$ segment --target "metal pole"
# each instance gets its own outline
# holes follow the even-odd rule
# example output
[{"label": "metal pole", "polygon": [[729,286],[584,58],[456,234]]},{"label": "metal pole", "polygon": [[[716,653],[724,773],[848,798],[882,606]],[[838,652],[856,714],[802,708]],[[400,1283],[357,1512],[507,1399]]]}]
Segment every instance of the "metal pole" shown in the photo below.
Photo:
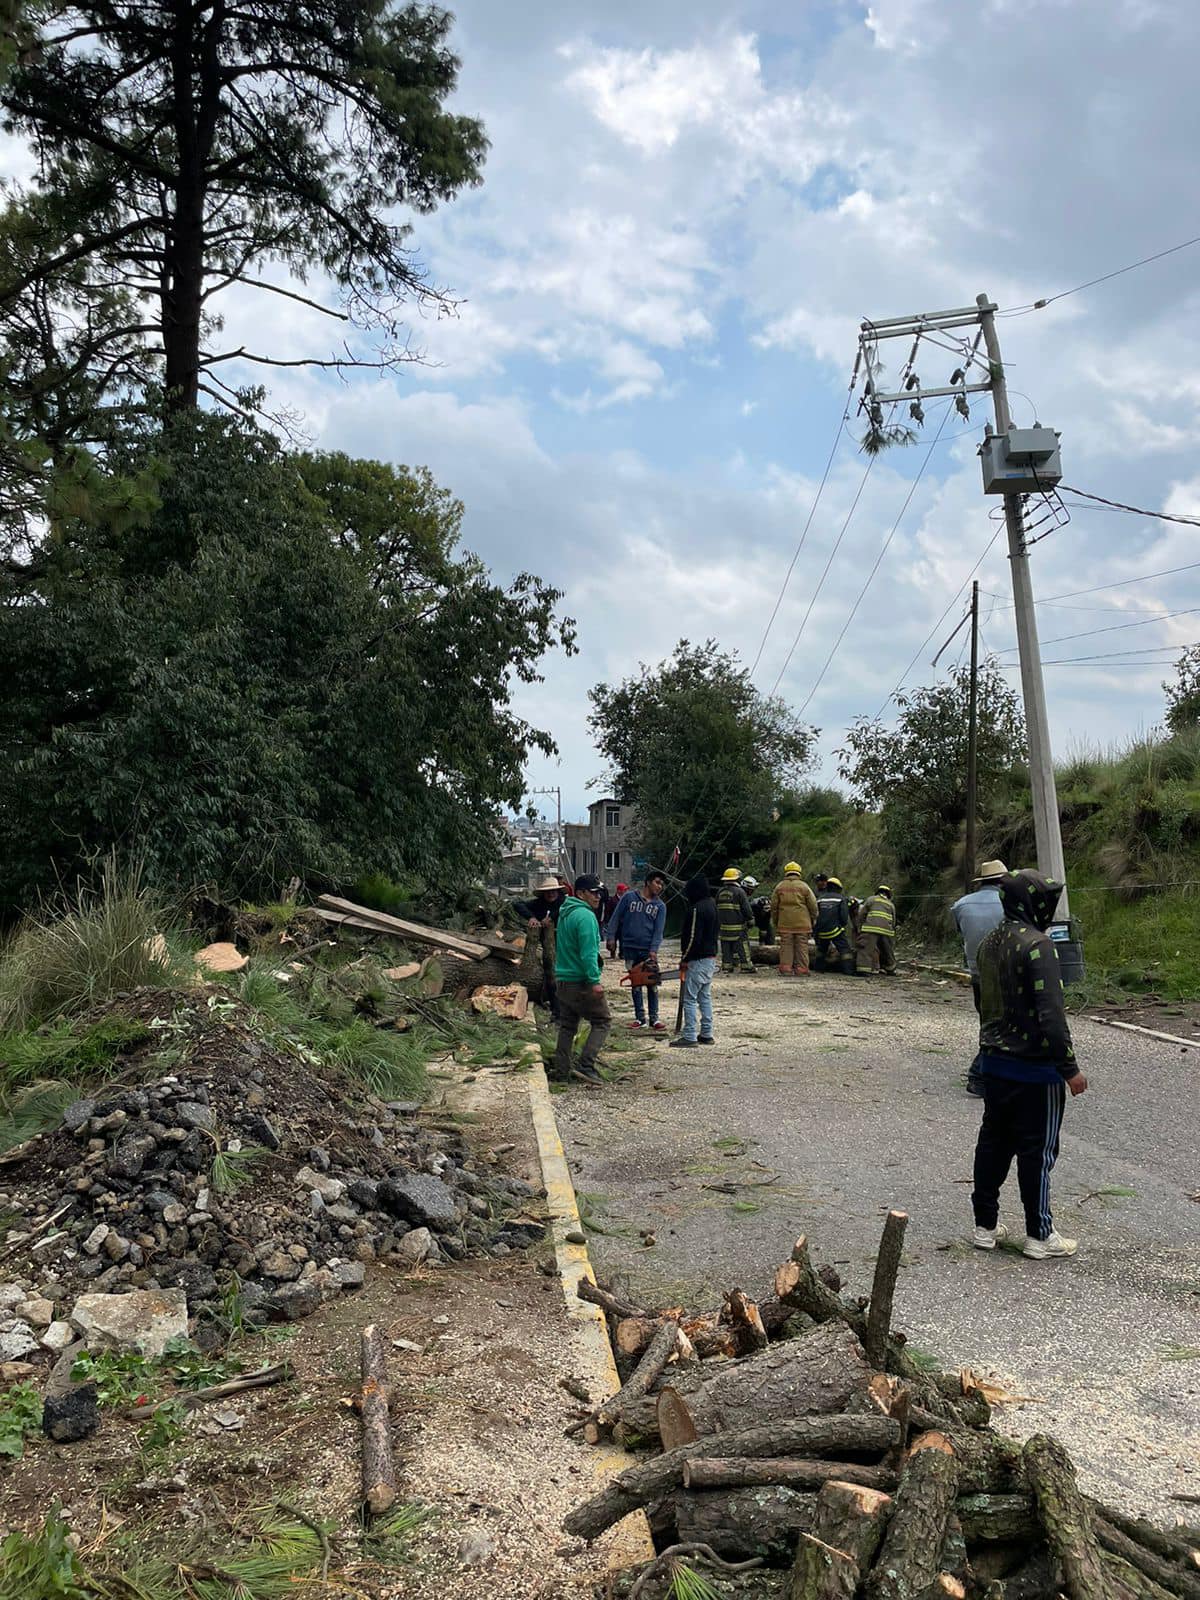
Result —
[{"label": "metal pole", "polygon": [[[1025,546],[1020,496],[1006,493],[1004,501],[1027,737],[1038,868],[1047,875],[1065,882],[1065,868],[1040,653],[1027,550]],[[986,295],[979,295],[980,319],[991,371],[993,398],[997,431],[1007,433],[1011,424],[1004,372],[994,317],[994,307]],[[1058,920],[1066,920],[1070,912],[1065,888],[1058,909]]]},{"label": "metal pole", "polygon": [[971,645],[968,724],[966,820],[964,859],[964,894],[971,894],[976,870],[977,850],[977,741],[978,727],[977,708],[978,686],[978,630],[979,588],[977,580],[972,586],[971,619]]}]

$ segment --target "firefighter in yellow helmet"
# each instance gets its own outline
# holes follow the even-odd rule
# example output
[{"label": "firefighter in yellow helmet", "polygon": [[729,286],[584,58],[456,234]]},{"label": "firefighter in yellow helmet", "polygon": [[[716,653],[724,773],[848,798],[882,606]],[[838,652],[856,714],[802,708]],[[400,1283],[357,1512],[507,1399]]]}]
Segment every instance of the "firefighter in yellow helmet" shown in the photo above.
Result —
[{"label": "firefighter in yellow helmet", "polygon": [[853,922],[849,903],[840,880],[829,876],[817,896],[817,915],[815,929],[818,962],[825,971],[839,971],[846,975],[854,975],[856,971],[856,959],[852,942]]},{"label": "firefighter in yellow helmet", "polygon": [[723,873],[721,885],[716,896],[719,935],[723,972],[755,971],[750,948],[749,932],[754,920],[748,897],[741,884],[742,875],[739,869],[731,866]]},{"label": "firefighter in yellow helmet", "polygon": [[817,900],[811,888],[803,879],[801,866],[793,861],[786,864],[784,877],[776,887],[771,898],[770,914],[778,936],[780,954],[778,972],[783,976],[807,976],[809,971],[808,940],[818,912]]},{"label": "firefighter in yellow helmet", "polygon": [[890,886],[885,883],[879,885],[875,893],[863,901],[859,928],[862,948],[871,973],[896,976],[895,951],[896,910]]}]

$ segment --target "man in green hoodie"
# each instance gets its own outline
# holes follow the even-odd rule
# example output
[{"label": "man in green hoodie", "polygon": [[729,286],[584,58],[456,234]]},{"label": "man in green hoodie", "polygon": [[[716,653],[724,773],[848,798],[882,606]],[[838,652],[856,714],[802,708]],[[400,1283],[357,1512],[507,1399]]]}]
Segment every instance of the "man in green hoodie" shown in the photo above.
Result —
[{"label": "man in green hoodie", "polygon": [[[555,973],[558,1003],[559,1024],[553,1074],[561,1082],[573,1077],[596,1088],[605,1083],[595,1063],[609,1033],[612,1015],[601,982],[600,927],[597,916],[602,890],[601,879],[589,873],[575,879],[574,894],[566,896],[560,907],[557,926]],[[573,1059],[573,1041],[581,1020],[587,1020],[591,1027],[578,1061]]]}]

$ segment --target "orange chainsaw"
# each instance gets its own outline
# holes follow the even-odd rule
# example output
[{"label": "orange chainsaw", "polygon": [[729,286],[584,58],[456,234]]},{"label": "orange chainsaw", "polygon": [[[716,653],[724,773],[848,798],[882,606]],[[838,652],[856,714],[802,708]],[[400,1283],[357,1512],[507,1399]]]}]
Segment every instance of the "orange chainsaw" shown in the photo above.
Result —
[{"label": "orange chainsaw", "polygon": [[636,962],[620,980],[622,986],[637,987],[656,987],[666,980],[674,979],[680,976],[679,968],[665,972],[661,970],[656,956],[651,955],[640,962]]}]

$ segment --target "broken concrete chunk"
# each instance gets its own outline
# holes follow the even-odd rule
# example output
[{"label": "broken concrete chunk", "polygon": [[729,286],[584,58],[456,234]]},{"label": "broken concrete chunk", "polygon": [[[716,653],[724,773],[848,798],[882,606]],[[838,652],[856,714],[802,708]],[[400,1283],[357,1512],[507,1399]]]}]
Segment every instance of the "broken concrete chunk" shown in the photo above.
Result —
[{"label": "broken concrete chunk", "polygon": [[215,1122],[214,1115],[210,1107],[194,1101],[181,1101],[175,1105],[171,1114],[178,1125],[191,1130],[212,1131]]},{"label": "broken concrete chunk", "polygon": [[0,1333],[0,1361],[6,1362],[17,1361],[38,1348],[38,1339],[26,1322],[15,1322]]},{"label": "broken concrete chunk", "polygon": [[346,1192],[346,1184],[338,1179],[328,1177],[308,1166],[304,1166],[298,1170],[295,1176],[295,1183],[319,1194],[325,1203],[336,1203]]},{"label": "broken concrete chunk", "polygon": [[48,1327],[54,1316],[54,1305],[47,1299],[36,1297],[25,1301],[16,1308],[16,1315],[34,1329],[43,1329]]},{"label": "broken concrete chunk", "polygon": [[94,1256],[98,1254],[110,1230],[106,1224],[101,1223],[96,1226],[83,1241],[82,1248],[86,1254]]},{"label": "broken concrete chunk", "polygon": [[395,1253],[403,1265],[416,1266],[426,1261],[436,1249],[436,1243],[428,1228],[422,1227],[411,1230],[399,1240]]},{"label": "broken concrete chunk", "polygon": [[341,1290],[349,1290],[361,1287],[365,1280],[366,1267],[362,1262],[345,1262],[329,1269],[333,1281]]},{"label": "broken concrete chunk", "polygon": [[419,1226],[423,1225],[435,1228],[447,1228],[453,1226],[457,1218],[457,1202],[454,1193],[439,1179],[425,1174],[405,1173],[385,1180],[378,1185],[378,1202],[390,1214]]},{"label": "broken concrete chunk", "polygon": [[43,1348],[57,1355],[67,1348],[75,1339],[75,1333],[69,1322],[56,1319],[50,1323],[41,1337],[40,1343]]},{"label": "broken concrete chunk", "polygon": [[161,1357],[171,1339],[187,1337],[188,1327],[186,1296],[183,1289],[137,1290],[124,1294],[88,1294],[79,1297],[69,1318],[90,1351],[135,1351],[149,1358]]}]

